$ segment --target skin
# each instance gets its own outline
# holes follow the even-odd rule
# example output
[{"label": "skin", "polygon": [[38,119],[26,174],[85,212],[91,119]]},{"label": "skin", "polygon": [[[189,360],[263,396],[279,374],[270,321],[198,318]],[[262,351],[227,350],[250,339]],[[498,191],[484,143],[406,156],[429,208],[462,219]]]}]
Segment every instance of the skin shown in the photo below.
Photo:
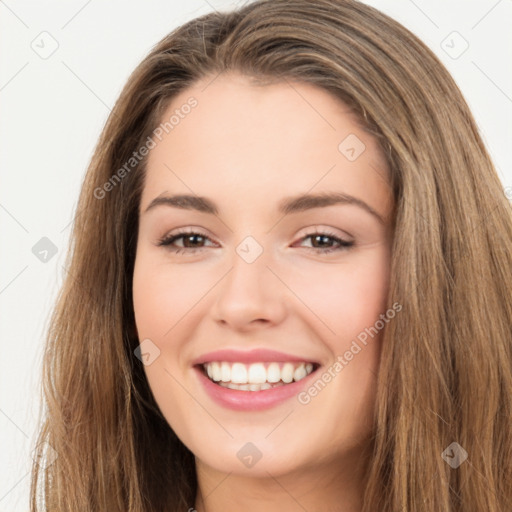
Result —
[{"label": "skin", "polygon": [[[140,207],[140,222],[133,282],[133,300],[139,340],[150,339],[160,350],[159,356],[144,368],[153,394],[168,423],[195,456],[199,487],[196,502],[189,505],[199,511],[325,511],[360,512],[363,485],[362,470],[371,433],[382,330],[367,345],[306,405],[294,398],[264,411],[237,412],[218,405],[205,393],[191,362],[204,353],[223,348],[247,349],[269,348],[320,362],[319,376],[346,352],[358,335],[385,314],[390,271],[392,195],[387,181],[389,170],[374,137],[363,131],[344,103],[318,87],[293,81],[255,87],[243,76],[233,73],[203,80],[174,97],[162,120],[166,120],[193,95],[199,103],[150,151]],[[335,191],[358,197],[379,213],[384,222],[354,204],[339,204],[283,215],[276,208],[283,198],[300,194]],[[218,215],[163,205],[144,211],[156,196],[186,193],[211,198],[219,207]],[[170,247],[157,245],[160,238],[177,232],[177,228],[187,228],[209,238],[180,238],[173,243],[189,252],[175,254]],[[367,147],[357,159],[350,162],[337,146],[350,134],[355,134]],[[238,255],[235,248],[251,235],[264,251],[252,264]],[[354,241],[356,245],[322,255],[321,249],[339,247],[332,238],[322,241],[306,235],[325,230],[344,240]],[[245,467],[236,454],[250,440],[263,455],[253,467]]]}]

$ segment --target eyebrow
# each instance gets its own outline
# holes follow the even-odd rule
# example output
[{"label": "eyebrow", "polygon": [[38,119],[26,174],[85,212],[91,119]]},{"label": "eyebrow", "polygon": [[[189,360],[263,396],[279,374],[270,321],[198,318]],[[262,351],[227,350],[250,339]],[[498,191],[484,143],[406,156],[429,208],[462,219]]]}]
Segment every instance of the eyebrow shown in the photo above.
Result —
[{"label": "eyebrow", "polygon": [[[336,192],[330,193],[306,194],[285,198],[278,203],[278,211],[284,215],[301,212],[316,208],[332,206],[338,204],[345,204],[354,205],[363,209],[377,219],[381,224],[385,224],[384,218],[373,208],[361,199],[355,197],[344,193]],[[163,205],[189,210],[194,210],[205,213],[214,215],[218,215],[219,209],[213,201],[205,197],[189,195],[183,195],[163,196],[161,195],[152,200],[144,212],[145,213],[158,206]]]}]

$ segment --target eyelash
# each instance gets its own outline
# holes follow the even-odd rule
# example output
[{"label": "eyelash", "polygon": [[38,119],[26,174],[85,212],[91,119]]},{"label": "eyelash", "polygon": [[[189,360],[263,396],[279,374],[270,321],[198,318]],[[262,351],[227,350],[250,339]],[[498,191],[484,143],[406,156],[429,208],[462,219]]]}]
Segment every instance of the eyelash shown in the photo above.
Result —
[{"label": "eyelash", "polygon": [[[194,253],[205,248],[206,247],[192,248],[181,248],[171,247],[172,243],[186,235],[198,235],[206,239],[211,240],[207,236],[199,232],[183,230],[169,236],[165,236],[159,239],[157,245],[166,247],[175,254],[179,254],[185,252]],[[333,240],[341,246],[335,248],[319,249],[312,247],[306,248],[318,253],[325,254],[333,252],[346,250],[353,246],[354,242],[341,239],[334,234],[329,232],[324,231],[322,232],[315,232],[307,234],[300,239],[302,241],[315,236],[321,236],[333,239]]]}]

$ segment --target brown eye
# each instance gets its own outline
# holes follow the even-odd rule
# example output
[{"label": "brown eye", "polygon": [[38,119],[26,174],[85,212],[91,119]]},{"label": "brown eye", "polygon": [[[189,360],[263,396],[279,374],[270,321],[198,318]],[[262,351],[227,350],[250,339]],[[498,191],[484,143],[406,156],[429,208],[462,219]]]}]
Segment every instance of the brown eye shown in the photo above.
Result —
[{"label": "brown eye", "polygon": [[[311,238],[312,247],[308,248],[316,252],[325,253],[344,250],[354,245],[354,242],[341,239],[335,235],[331,233],[325,232],[315,232],[305,236],[301,240],[303,241]],[[336,247],[332,247],[332,241],[339,246]],[[326,244],[331,246],[324,247]]]},{"label": "brown eye", "polygon": [[[192,252],[205,248],[201,244],[210,238],[200,233],[189,231],[185,231],[183,232],[179,232],[172,235],[166,236],[159,240],[157,246],[164,246],[173,252],[177,253],[177,254],[185,251]],[[183,247],[173,246],[176,241],[182,239]]]}]

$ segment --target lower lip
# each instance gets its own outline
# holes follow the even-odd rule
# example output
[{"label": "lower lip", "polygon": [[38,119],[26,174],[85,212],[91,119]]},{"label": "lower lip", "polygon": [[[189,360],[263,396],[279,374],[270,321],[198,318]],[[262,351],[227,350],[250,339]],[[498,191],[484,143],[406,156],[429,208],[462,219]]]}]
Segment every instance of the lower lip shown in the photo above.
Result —
[{"label": "lower lip", "polygon": [[299,381],[265,390],[257,391],[251,391],[235,390],[221,386],[211,381],[198,367],[194,367],[203,386],[208,395],[218,404],[229,409],[244,411],[254,411],[267,409],[276,406],[297,395],[305,386],[316,372],[316,370]]}]

